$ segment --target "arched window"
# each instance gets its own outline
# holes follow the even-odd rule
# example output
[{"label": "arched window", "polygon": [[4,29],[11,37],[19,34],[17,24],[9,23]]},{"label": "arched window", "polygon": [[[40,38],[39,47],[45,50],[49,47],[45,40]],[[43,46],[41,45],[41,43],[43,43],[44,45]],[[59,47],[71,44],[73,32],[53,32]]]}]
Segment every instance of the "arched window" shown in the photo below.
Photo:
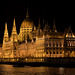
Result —
[{"label": "arched window", "polygon": [[51,40],[51,47],[53,47],[53,42]]},{"label": "arched window", "polygon": [[56,43],[56,47],[58,47],[58,43]]},{"label": "arched window", "polygon": [[62,47],[62,44],[60,42],[60,47]]},{"label": "arched window", "polygon": [[55,54],[55,52],[52,53]]},{"label": "arched window", "polygon": [[57,50],[57,54],[60,54],[58,52]]},{"label": "arched window", "polygon": [[63,43],[61,43],[62,47],[64,46]]},{"label": "arched window", "polygon": [[71,42],[70,41],[70,46],[72,46]]},{"label": "arched window", "polygon": [[53,47],[55,47],[55,42],[53,42]]}]

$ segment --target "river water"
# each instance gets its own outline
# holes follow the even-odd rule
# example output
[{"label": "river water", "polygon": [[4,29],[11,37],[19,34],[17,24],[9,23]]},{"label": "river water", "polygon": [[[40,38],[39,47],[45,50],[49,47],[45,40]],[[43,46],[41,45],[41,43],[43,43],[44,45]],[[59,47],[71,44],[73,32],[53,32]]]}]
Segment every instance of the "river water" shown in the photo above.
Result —
[{"label": "river water", "polygon": [[56,67],[31,67],[27,66],[23,67],[14,67],[11,65],[0,65],[0,75],[75,75],[75,68],[70,68]]}]

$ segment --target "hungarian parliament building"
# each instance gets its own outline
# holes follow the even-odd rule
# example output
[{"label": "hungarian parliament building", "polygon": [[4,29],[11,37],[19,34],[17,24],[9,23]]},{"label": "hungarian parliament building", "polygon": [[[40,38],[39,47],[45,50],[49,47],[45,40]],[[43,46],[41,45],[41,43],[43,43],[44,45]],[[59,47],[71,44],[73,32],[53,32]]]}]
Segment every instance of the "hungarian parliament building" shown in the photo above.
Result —
[{"label": "hungarian parliament building", "polygon": [[4,32],[3,43],[1,47],[0,48],[0,58],[18,58],[18,57],[22,58],[29,57],[52,57],[50,58],[54,57],[52,58],[59,57],[75,57],[75,35],[72,31],[70,27],[68,28],[63,32],[58,32],[56,28],[56,26],[54,23],[53,28],[52,30],[48,25],[48,24],[47,22],[42,30],[41,27],[40,20],[39,18],[38,27],[35,26],[33,20],[32,21],[29,17],[28,11],[27,9],[26,20],[25,18],[21,25],[19,34],[17,34],[16,25],[15,19],[14,18],[12,31],[10,37],[9,36],[8,30],[7,27],[7,23],[5,23],[5,28]]}]

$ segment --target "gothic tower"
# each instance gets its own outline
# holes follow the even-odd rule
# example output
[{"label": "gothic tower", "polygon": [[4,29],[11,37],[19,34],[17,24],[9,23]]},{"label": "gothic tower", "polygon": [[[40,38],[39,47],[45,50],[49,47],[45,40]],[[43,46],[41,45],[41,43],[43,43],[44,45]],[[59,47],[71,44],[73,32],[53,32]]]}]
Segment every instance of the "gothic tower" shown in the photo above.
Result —
[{"label": "gothic tower", "polygon": [[4,43],[9,41],[8,29],[7,28],[7,23],[5,23],[5,28],[3,40],[3,45]]},{"label": "gothic tower", "polygon": [[18,44],[18,36],[16,28],[15,18],[13,22],[13,27],[11,36],[11,40],[13,43],[15,49]]},{"label": "gothic tower", "polygon": [[17,32],[16,27],[15,18],[13,22],[13,27],[11,36],[13,41],[16,42],[18,41],[17,36]]},{"label": "gothic tower", "polygon": [[5,23],[5,28],[3,41],[2,52],[2,57],[5,58],[13,58],[14,57],[13,52],[13,45],[9,38],[8,34],[7,23]]}]

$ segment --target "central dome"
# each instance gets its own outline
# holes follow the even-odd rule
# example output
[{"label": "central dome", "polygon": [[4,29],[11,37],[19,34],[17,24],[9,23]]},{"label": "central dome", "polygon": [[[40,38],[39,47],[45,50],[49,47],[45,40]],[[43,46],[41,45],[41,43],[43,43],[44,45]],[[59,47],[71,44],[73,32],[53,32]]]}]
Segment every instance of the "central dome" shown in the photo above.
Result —
[{"label": "central dome", "polygon": [[21,27],[24,28],[32,28],[33,26],[33,21],[29,19],[26,19],[22,22]]},{"label": "central dome", "polygon": [[29,20],[29,16],[28,11],[27,9],[26,20],[25,18],[21,25],[22,28],[32,28],[34,23],[33,22],[30,18]]}]

